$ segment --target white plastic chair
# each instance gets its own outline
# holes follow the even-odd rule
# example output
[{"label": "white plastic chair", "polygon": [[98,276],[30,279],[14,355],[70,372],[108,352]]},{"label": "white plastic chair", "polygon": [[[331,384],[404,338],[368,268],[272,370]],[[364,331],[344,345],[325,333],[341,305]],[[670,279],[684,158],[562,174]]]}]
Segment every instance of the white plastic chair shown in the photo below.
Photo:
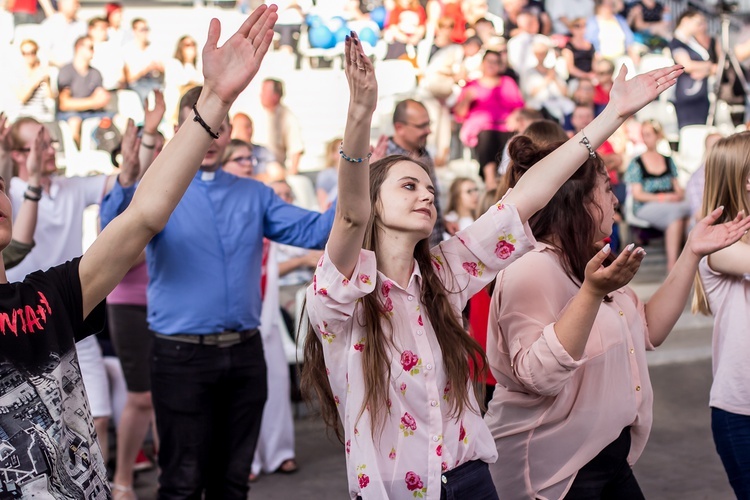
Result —
[{"label": "white plastic chair", "polygon": [[81,127],[80,150],[81,152],[94,150],[94,146],[92,136],[94,132],[101,122],[101,118],[95,117],[83,120]]},{"label": "white plastic chair", "polygon": [[38,45],[42,46],[45,39],[43,28],[40,24],[20,24],[15,26],[14,30],[13,41],[16,45],[28,39],[35,41]]},{"label": "white plastic chair", "polygon": [[705,138],[713,129],[705,125],[692,125],[683,127],[680,131],[678,153],[679,167],[688,174],[692,174],[701,165],[705,151]]},{"label": "white plastic chair", "polygon": [[145,117],[144,105],[139,96],[135,91],[127,89],[117,90],[117,114],[124,118],[132,118],[136,125],[142,123]]}]

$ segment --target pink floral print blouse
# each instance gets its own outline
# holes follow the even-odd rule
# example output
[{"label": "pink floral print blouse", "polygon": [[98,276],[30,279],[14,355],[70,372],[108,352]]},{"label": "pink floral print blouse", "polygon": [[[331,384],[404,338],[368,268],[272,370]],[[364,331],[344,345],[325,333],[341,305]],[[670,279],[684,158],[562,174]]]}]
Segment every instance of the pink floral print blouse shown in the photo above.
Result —
[{"label": "pink floral print blouse", "polygon": [[[471,460],[496,461],[497,454],[493,440],[480,415],[469,410],[457,417],[449,416],[448,394],[451,390],[444,371],[441,350],[421,300],[422,276],[416,261],[406,290],[376,270],[376,258],[374,252],[362,250],[355,270],[350,279],[340,274],[325,252],[307,292],[307,304],[310,321],[323,346],[328,376],[344,429],[349,491],[351,498],[376,499],[440,499],[441,473]],[[521,223],[515,206],[498,203],[472,225],[432,250],[432,265],[450,293],[450,300],[458,316],[470,297],[492,280],[497,273],[533,247],[534,241],[528,226]],[[383,325],[386,335],[391,336],[391,374],[384,428],[372,435],[369,410],[359,416],[364,397],[362,353],[367,348],[359,298],[376,292],[383,307]],[[470,390],[472,406],[478,408]]]}]

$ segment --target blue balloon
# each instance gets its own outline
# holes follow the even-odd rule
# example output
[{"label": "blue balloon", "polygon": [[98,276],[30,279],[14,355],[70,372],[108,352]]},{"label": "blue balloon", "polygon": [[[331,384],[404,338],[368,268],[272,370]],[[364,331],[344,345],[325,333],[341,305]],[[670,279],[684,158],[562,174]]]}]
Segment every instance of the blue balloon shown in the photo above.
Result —
[{"label": "blue balloon", "polygon": [[312,48],[320,48],[327,49],[335,47],[336,43],[336,38],[332,32],[325,26],[318,26],[308,30],[308,35],[309,43]]},{"label": "blue balloon", "polygon": [[375,31],[371,28],[365,26],[358,34],[360,40],[364,43],[368,43],[369,45],[374,47],[378,43],[379,38]]},{"label": "blue balloon", "polygon": [[370,12],[370,19],[378,24],[379,28],[382,30],[384,27],[386,20],[386,11],[385,7],[379,6],[381,7],[377,7]]},{"label": "blue balloon", "polygon": [[335,16],[329,21],[328,26],[334,31],[336,31],[347,25],[347,20],[340,16]]},{"label": "blue balloon", "polygon": [[320,16],[313,14],[308,14],[306,17],[306,24],[310,27],[312,28],[320,26],[324,24],[323,21]]},{"label": "blue balloon", "polygon": [[335,37],[336,43],[340,43],[345,41],[346,36],[349,35],[350,31],[348,27],[346,25],[342,25],[335,33]]}]

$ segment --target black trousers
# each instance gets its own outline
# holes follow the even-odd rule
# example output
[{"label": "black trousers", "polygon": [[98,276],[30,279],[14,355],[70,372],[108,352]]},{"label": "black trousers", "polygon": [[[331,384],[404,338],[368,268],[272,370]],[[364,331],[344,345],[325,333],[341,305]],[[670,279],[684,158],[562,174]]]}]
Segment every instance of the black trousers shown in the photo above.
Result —
[{"label": "black trousers", "polygon": [[631,445],[630,427],[626,427],[617,439],[611,443],[579,471],[565,499],[570,500],[640,500],[645,498],[627,460]]},{"label": "black trousers", "polygon": [[249,492],[248,478],[260,428],[263,409],[267,396],[266,368],[261,338],[259,334],[242,343],[223,348],[155,338],[153,348],[152,379],[152,393],[160,442],[159,461],[160,473],[158,499],[200,499],[205,492],[205,499],[245,500]]}]

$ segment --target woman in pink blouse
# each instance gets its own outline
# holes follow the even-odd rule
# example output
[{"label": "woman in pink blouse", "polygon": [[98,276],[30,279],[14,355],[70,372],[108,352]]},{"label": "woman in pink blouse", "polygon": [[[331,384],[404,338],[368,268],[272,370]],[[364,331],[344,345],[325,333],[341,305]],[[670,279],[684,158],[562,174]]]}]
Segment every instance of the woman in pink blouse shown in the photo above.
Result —
[{"label": "woman in pink blouse", "polygon": [[[645,252],[628,245],[615,262],[627,257],[627,265],[618,271],[602,265],[611,258],[608,245],[598,251],[597,243],[610,235],[617,203],[603,161],[595,154],[566,182],[543,209],[528,222],[538,243],[531,252],[498,274],[490,311],[487,354],[492,372],[498,382],[485,419],[495,440],[499,456],[491,471],[497,489],[508,499],[583,499],[602,498],[643,499],[642,494],[631,468],[645,446],[652,422],[652,393],[645,353],[663,342],[682,313],[700,258],[738,240],[750,226],[750,220],[740,215],[722,225],[712,225],[722,213],[718,208],[695,226],[672,272],[646,305],[641,302],[633,290],[625,286],[635,273]],[[527,168],[556,154],[551,147],[539,148],[527,138],[519,137],[510,144],[511,168],[521,174],[519,184],[536,168]]]},{"label": "woman in pink blouse", "polygon": [[[715,444],[736,497],[741,499],[750,497],[750,446],[747,441],[750,434],[750,370],[747,358],[750,347],[750,235],[745,235],[740,241],[701,260],[693,306],[694,311],[714,315],[713,344],[713,382],[710,393],[711,425]],[[726,207],[720,221],[730,219],[740,212],[750,213],[750,132],[743,132],[720,140],[711,150],[706,162],[706,180],[702,211],[706,212],[718,206]]]},{"label": "woman in pink blouse", "polygon": [[[480,346],[465,332],[459,316],[468,299],[503,269],[534,245],[524,222],[546,203],[589,154],[579,134],[521,179],[516,188],[469,227],[431,250],[427,241],[435,223],[434,189],[426,167],[404,156],[391,156],[368,165],[370,125],[377,101],[377,85],[371,64],[355,35],[346,42],[346,72],[351,94],[339,169],[339,197],[331,236],[307,294],[310,330],[305,341],[304,390],[319,399],[323,417],[345,443],[350,498],[377,499],[452,498],[497,499],[487,466],[497,455],[470,383],[470,359],[478,366],[487,366]],[[616,115],[629,116],[672,84],[681,70],[676,67],[639,76],[613,90],[623,106],[617,110],[600,116],[588,139],[596,147],[621,123]]]},{"label": "woman in pink blouse", "polygon": [[509,130],[507,124],[508,116],[515,110],[524,106],[524,102],[520,89],[513,79],[503,74],[507,69],[507,62],[504,55],[499,52],[489,50],[484,53],[482,64],[482,77],[467,84],[463,89],[454,108],[456,119],[463,124],[460,133],[461,142],[474,149],[474,154],[480,165],[480,172],[489,190],[495,190],[498,162],[498,156],[503,150],[506,142],[513,134]]}]

